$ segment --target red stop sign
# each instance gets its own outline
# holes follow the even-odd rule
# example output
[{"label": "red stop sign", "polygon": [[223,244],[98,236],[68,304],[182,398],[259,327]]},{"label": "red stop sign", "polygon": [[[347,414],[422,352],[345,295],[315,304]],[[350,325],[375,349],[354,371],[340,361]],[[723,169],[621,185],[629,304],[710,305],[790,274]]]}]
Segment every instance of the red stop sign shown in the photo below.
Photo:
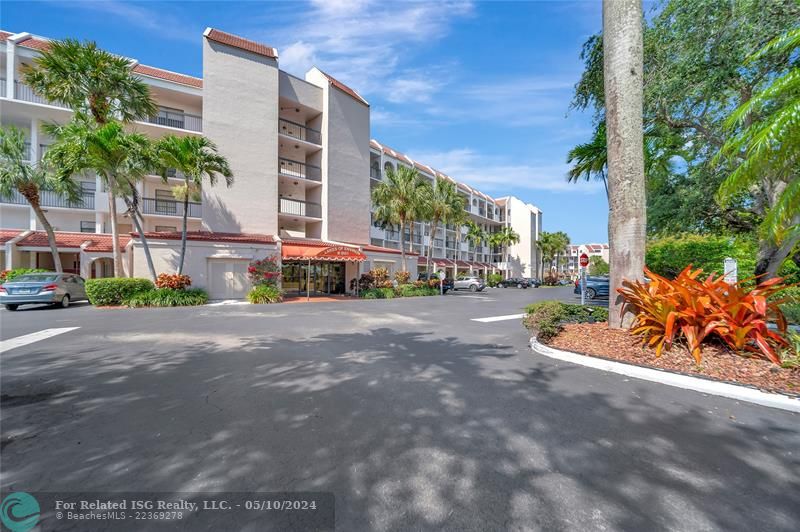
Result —
[{"label": "red stop sign", "polygon": [[579,260],[580,266],[586,268],[589,264],[589,257],[586,253],[582,253]]}]

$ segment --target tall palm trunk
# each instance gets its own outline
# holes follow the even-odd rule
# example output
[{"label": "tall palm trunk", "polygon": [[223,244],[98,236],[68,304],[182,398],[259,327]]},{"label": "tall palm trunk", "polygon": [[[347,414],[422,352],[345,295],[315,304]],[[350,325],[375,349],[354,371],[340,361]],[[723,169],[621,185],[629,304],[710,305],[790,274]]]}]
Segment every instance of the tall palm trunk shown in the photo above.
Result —
[{"label": "tall palm trunk", "polygon": [[426,271],[429,276],[431,272],[431,263],[432,259],[433,247],[435,239],[435,235],[438,227],[438,219],[431,219],[431,233],[429,241],[427,258],[426,267]]},{"label": "tall palm trunk", "polygon": [[409,253],[413,253],[414,228],[414,221],[412,220],[409,225],[410,234],[409,237]]},{"label": "tall palm trunk", "polygon": [[123,277],[124,272],[123,267],[120,247],[119,238],[117,219],[116,196],[109,185],[108,190],[109,212],[111,222],[112,242],[112,251],[114,267],[114,277]]},{"label": "tall palm trunk", "polygon": [[157,276],[147,240],[143,230],[142,224],[140,222],[138,210],[128,196],[124,196],[124,200],[128,208],[128,212],[133,222],[135,228],[140,238],[148,267],[152,279],[155,283]]},{"label": "tall palm trunk", "polygon": [[189,193],[189,189],[190,185],[188,177],[185,180],[185,189],[183,207],[182,225],[181,248],[178,270],[178,275],[182,274],[185,258],[188,224]]},{"label": "tall palm trunk", "polygon": [[47,235],[49,245],[53,259],[55,271],[59,273],[63,273],[63,269],[58,250],[55,234],[52,226],[47,219],[43,211],[39,202],[38,189],[34,195],[28,195],[30,192],[19,190],[26,197],[35,213],[39,222],[44,229]]},{"label": "tall palm trunk", "polygon": [[405,220],[401,220],[400,227],[400,247],[401,253],[402,271],[405,272],[407,271],[406,259],[405,240],[405,228],[406,224]]},{"label": "tall palm trunk", "polygon": [[627,327],[632,320],[632,315],[621,316],[622,301],[616,292],[624,279],[643,279],[646,215],[643,133],[643,51],[642,0],[603,0],[603,34],[605,101],[607,129],[609,208],[610,277],[609,324],[611,328]]}]

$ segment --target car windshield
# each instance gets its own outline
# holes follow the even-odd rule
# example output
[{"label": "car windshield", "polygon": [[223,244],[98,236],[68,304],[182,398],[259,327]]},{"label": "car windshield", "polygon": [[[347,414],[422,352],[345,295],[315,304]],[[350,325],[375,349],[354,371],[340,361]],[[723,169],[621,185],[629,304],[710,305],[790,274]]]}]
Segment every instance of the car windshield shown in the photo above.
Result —
[{"label": "car windshield", "polygon": [[58,278],[58,274],[26,274],[18,276],[9,282],[55,282]]}]

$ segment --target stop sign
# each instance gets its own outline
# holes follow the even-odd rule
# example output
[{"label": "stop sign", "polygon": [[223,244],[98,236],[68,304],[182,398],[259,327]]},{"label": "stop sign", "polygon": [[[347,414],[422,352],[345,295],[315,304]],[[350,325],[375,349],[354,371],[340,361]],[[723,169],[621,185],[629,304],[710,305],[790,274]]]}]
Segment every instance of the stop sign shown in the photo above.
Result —
[{"label": "stop sign", "polygon": [[580,266],[586,268],[589,264],[589,257],[586,253],[582,253],[579,260]]}]

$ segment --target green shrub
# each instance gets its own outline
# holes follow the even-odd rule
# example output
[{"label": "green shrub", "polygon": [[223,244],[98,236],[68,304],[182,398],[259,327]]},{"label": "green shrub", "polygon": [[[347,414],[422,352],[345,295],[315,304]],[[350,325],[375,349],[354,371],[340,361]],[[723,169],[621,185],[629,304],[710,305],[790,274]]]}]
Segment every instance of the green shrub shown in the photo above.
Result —
[{"label": "green shrub", "polygon": [[31,269],[25,268],[18,268],[10,270],[5,270],[0,273],[0,283],[11,282],[17,277],[24,274],[31,273],[42,273],[50,271],[48,270],[35,268]]},{"label": "green shrub", "polygon": [[283,298],[283,294],[277,286],[265,284],[259,284],[261,285],[254,286],[247,295],[248,301],[253,304],[265,304],[281,302]]},{"label": "green shrub", "polygon": [[390,299],[395,297],[395,293],[394,288],[373,288],[362,291],[360,294],[360,297],[366,299]]},{"label": "green shrub", "polygon": [[503,280],[503,276],[501,274],[493,273],[494,274],[489,274],[487,277],[486,284],[491,287],[495,287]]},{"label": "green shrub", "polygon": [[208,300],[208,294],[203,290],[198,288],[192,289],[159,288],[140,292],[127,297],[124,303],[131,307],[165,307],[188,306],[204,305]]},{"label": "green shrub", "polygon": [[154,289],[154,285],[150,280],[141,278],[103,278],[101,279],[90,279],[86,281],[85,287],[88,299],[94,306],[112,306],[124,304],[128,298],[140,292],[145,292]]},{"label": "green shrub", "polygon": [[546,341],[558,335],[564,323],[573,323],[600,322],[608,320],[608,310],[603,308],[562,303],[557,301],[545,301],[528,305],[525,310],[528,314],[524,321],[525,325],[542,341]]},{"label": "green shrub", "polygon": [[738,279],[745,279],[754,275],[757,249],[756,243],[752,239],[740,237],[736,238],[727,236],[713,235],[681,234],[683,235],[670,236],[651,241],[647,244],[646,261],[648,268],[655,273],[671,279],[676,277],[690,263],[694,269],[701,268],[705,274],[724,274],[724,258],[731,257],[737,259]]},{"label": "green shrub", "polygon": [[797,324],[800,325],[800,285],[786,289],[777,296],[786,302],[780,305],[780,307],[789,323]]}]

